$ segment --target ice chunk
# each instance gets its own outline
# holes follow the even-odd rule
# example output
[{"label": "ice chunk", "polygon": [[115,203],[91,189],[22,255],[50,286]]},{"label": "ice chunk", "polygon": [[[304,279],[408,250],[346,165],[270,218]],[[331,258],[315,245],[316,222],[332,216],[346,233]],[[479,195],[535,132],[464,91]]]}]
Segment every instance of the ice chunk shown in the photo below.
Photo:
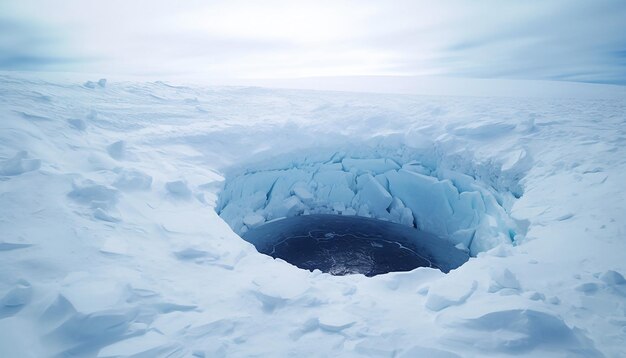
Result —
[{"label": "ice chunk", "polygon": [[522,171],[532,164],[529,156],[525,149],[519,149],[507,153],[502,159],[501,171],[505,172],[510,171]]},{"label": "ice chunk", "polygon": [[400,213],[405,207],[404,203],[397,197],[393,197],[392,202],[389,207],[391,213],[397,212]]},{"label": "ice chunk", "polygon": [[420,174],[429,176],[432,172],[427,168],[422,165],[421,164],[412,162],[412,163],[403,164],[402,169]]},{"label": "ice chunk", "polygon": [[337,186],[352,186],[354,182],[354,174],[338,170],[330,170],[326,171],[321,171],[315,174],[313,178],[314,181],[321,185],[330,187]]},{"label": "ice chunk", "polygon": [[386,158],[368,159],[364,159],[344,158],[342,161],[343,169],[346,171],[354,171],[358,176],[365,173],[376,174],[380,174],[386,172],[390,170],[396,170],[401,167],[394,161],[390,159]]},{"label": "ice chunk", "polygon": [[253,194],[249,196],[246,200],[247,207],[251,209],[251,210],[255,210],[260,209],[264,207],[267,201],[267,197],[265,192],[259,191],[258,191]]},{"label": "ice chunk", "polygon": [[375,177],[375,178],[388,192],[388,188],[389,184],[387,178],[384,174],[377,174]]},{"label": "ice chunk", "polygon": [[508,269],[501,270],[492,270],[491,275],[493,281],[489,289],[489,292],[496,292],[503,289],[511,289],[516,290],[520,289],[520,285],[515,275]]},{"label": "ice chunk", "polygon": [[127,191],[140,190],[149,190],[151,186],[152,182],[152,177],[138,170],[131,169],[129,170],[123,170],[119,173],[117,178],[113,184],[113,186],[119,189]]},{"label": "ice chunk", "polygon": [[354,192],[346,185],[333,185],[328,195],[327,200],[330,203],[339,202],[349,204],[355,196]]},{"label": "ice chunk", "polygon": [[273,219],[283,217],[288,217],[293,216],[302,212],[305,207],[299,199],[295,196],[290,196],[282,201],[281,203],[271,208],[271,211],[268,212],[268,219]]},{"label": "ice chunk", "polygon": [[507,257],[512,255],[513,254],[511,250],[510,249],[510,245],[507,245],[501,244],[488,251],[487,254],[488,254],[495,257]]},{"label": "ice chunk", "polygon": [[313,195],[309,190],[306,183],[302,182],[298,182],[294,184],[292,189],[292,193],[298,197],[303,203],[308,204],[312,203],[314,199]]},{"label": "ice chunk", "polygon": [[269,200],[268,206],[272,207],[278,205],[285,199],[291,195],[292,188],[294,187],[295,183],[307,181],[310,179],[310,175],[302,170],[298,169],[291,169],[283,171],[281,175],[276,178],[266,193]]},{"label": "ice chunk", "polygon": [[257,195],[254,200],[258,200],[259,196],[258,192],[262,195],[264,203],[268,198],[270,192],[281,173],[277,171],[263,171],[259,172],[240,176],[232,180],[224,190],[220,197],[220,207],[224,208],[225,207],[232,202],[240,202],[244,205],[253,195]]},{"label": "ice chunk", "polygon": [[450,241],[458,245],[462,245],[463,248],[469,250],[469,246],[470,246],[475,235],[476,229],[464,229],[455,231],[450,237]]},{"label": "ice chunk", "polygon": [[258,226],[259,226],[265,222],[265,218],[261,215],[254,213],[246,215],[243,219],[243,223],[249,227],[250,228],[254,228]]},{"label": "ice chunk", "polygon": [[477,287],[477,282],[473,280],[472,281],[464,280],[458,280],[451,284],[447,280],[443,279],[432,285],[429,290],[426,302],[426,307],[433,311],[439,311],[449,306],[462,304],[470,297]]},{"label": "ice chunk", "polygon": [[412,211],[408,208],[404,207],[402,210],[400,218],[400,222],[401,224],[413,227],[415,226],[414,221],[414,217]]},{"label": "ice chunk", "polygon": [[[316,173],[312,182],[313,186],[315,189],[315,196],[317,200],[323,203],[330,203],[334,201],[343,201],[338,197],[345,193],[344,189],[348,190],[349,181],[344,172],[332,171],[323,171],[325,172]],[[334,199],[331,199],[331,192],[335,186],[338,187],[333,195]],[[354,193],[350,191],[347,196],[350,196],[350,201],[354,194]]]},{"label": "ice chunk", "polygon": [[361,204],[357,213],[358,216],[368,217],[372,217],[371,216],[368,204]]},{"label": "ice chunk", "polygon": [[451,183],[444,181],[440,181],[435,178],[401,169],[397,172],[390,172],[386,174],[389,181],[389,186],[391,194],[402,199],[405,205],[411,209],[416,219],[418,228],[444,237],[448,237],[448,222],[451,218],[454,212],[449,201],[455,199],[450,189]]},{"label": "ice chunk", "polygon": [[493,217],[489,215],[485,215],[485,217],[477,229],[471,242],[470,249],[471,253],[474,255],[481,252],[485,252],[503,243],[510,243],[511,241],[510,237],[506,236],[502,233],[497,231],[497,227],[489,226],[489,219]]},{"label": "ice chunk", "polygon": [[332,208],[334,212],[339,213],[340,213],[346,210],[346,208],[344,204],[339,202],[336,202],[332,204]]},{"label": "ice chunk", "polygon": [[455,248],[457,248],[457,249],[465,252],[469,252],[469,250],[466,245],[462,244],[464,243],[460,243],[456,245],[455,244]]},{"label": "ice chunk", "polygon": [[[390,205],[392,201],[392,197],[378,181],[370,174],[366,174],[357,178],[357,185],[362,188],[358,193],[360,198],[360,202],[368,205],[374,215],[380,217],[388,215],[387,209]],[[411,225],[413,220],[411,216]]]}]

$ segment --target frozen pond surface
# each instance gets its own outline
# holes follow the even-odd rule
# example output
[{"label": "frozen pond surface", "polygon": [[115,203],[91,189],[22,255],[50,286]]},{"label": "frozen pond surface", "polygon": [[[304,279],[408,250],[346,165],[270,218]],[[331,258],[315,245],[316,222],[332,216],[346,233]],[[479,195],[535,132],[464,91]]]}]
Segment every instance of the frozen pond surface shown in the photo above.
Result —
[{"label": "frozen pond surface", "polygon": [[468,255],[439,238],[425,232],[403,225],[365,217],[318,214],[293,217],[271,222],[249,231],[243,235],[244,239],[254,244],[258,251],[276,258],[280,258],[300,268],[310,270],[318,269],[334,275],[361,274],[372,276],[395,271],[409,271],[418,267],[434,267],[446,273],[468,261]]}]

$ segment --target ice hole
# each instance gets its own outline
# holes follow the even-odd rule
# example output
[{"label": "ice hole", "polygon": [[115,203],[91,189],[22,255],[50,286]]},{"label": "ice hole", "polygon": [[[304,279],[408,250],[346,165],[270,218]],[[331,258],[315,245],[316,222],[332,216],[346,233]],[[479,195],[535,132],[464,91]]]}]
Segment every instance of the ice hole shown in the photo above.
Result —
[{"label": "ice hole", "polygon": [[[432,241],[454,247],[473,256],[502,244],[510,245],[523,236],[524,227],[510,217],[508,210],[521,193],[517,179],[501,175],[491,163],[479,164],[469,161],[442,159],[441,153],[419,153],[397,148],[377,148],[358,152],[306,153],[299,157],[291,154],[283,158],[273,158],[255,161],[226,173],[226,178],[216,209],[218,213],[236,233],[254,244],[260,252],[272,255],[272,250],[300,245],[302,250],[323,250],[313,243],[329,245],[316,237],[308,242],[297,242],[288,237],[301,235],[311,223],[340,222],[343,226],[332,230],[347,230],[368,222],[364,218],[374,219],[392,233],[402,232],[396,225],[404,226],[414,234],[413,242]],[[359,245],[372,244],[369,238],[359,242],[332,242],[338,247],[352,247],[355,251]],[[315,214],[329,214],[353,219],[321,220]],[[385,233],[389,245],[395,240]],[[289,257],[299,253],[295,251],[284,254]],[[303,228],[293,227],[291,223],[299,223]],[[316,268],[300,262],[301,267]],[[361,273],[375,274],[378,269]],[[413,264],[420,266],[418,257]],[[282,239],[280,245],[271,246]],[[344,268],[336,268],[338,274]],[[328,268],[331,273],[336,269]]]},{"label": "ice hole", "polygon": [[409,271],[419,267],[429,267],[438,269],[446,273],[458,267],[468,260],[469,254],[430,234],[405,225],[364,217],[321,214],[313,214],[282,219],[265,224],[246,232],[242,237],[254,245],[259,252],[276,258],[280,258],[300,268],[312,271],[316,269],[335,275],[358,274],[373,276],[394,271]]}]

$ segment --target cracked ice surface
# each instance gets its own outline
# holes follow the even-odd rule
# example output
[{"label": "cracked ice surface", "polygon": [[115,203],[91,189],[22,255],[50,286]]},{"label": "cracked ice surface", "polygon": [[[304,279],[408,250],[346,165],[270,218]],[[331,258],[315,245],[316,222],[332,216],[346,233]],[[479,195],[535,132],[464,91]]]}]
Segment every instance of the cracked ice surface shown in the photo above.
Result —
[{"label": "cracked ice surface", "polygon": [[[498,98],[358,94],[237,88],[213,88],[152,83],[101,81],[0,74],[0,357],[113,356],[185,357],[254,356],[463,356],[618,357],[626,355],[625,211],[623,183],[626,179],[626,99]],[[425,225],[453,242],[466,230],[482,230],[491,240],[481,247],[470,244],[476,257],[447,274],[425,268],[367,278],[361,275],[337,276],[302,270],[259,253],[232,230],[257,225],[292,208],[369,215],[407,224]],[[415,191],[431,197],[439,215],[428,221]],[[220,218],[229,203],[244,215],[241,225]],[[253,185],[244,191],[234,188],[247,179]],[[476,216],[454,216],[459,212],[476,212]],[[299,180],[283,174],[294,172]]]},{"label": "cracked ice surface", "polygon": [[[414,158],[425,158],[427,163],[441,163],[441,154],[422,152],[392,143],[386,143],[385,147],[369,147],[363,142],[358,150],[334,151],[323,156],[323,150],[315,149],[313,158],[304,153],[296,153],[280,158],[272,158],[269,170],[248,169],[243,174],[226,181],[225,190],[220,194],[219,215],[238,233],[242,233],[267,221],[304,214],[325,213],[365,216],[409,225],[434,234],[463,248],[468,248],[473,255],[490,249],[500,244],[511,244],[520,229],[500,203],[506,202],[509,207],[516,195],[508,191],[501,193],[480,180],[469,175],[426,165]],[[439,156],[432,159],[428,155]],[[256,159],[257,163],[264,159]]]}]

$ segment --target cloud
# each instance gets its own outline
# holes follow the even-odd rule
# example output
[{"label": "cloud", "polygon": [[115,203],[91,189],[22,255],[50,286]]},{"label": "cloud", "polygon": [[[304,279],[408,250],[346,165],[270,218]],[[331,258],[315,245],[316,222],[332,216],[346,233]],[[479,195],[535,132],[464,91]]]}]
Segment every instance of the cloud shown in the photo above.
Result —
[{"label": "cloud", "polygon": [[69,70],[122,74],[193,75],[215,78],[266,78],[355,75],[440,75],[485,78],[545,79],[626,84],[626,3],[622,0],[602,0],[586,2],[555,0],[550,2],[485,0],[472,2],[455,0],[433,1],[400,0],[389,2],[366,0],[325,0],[302,2],[272,0],[257,2],[239,0],[206,2],[197,0],[178,2],[155,0],[88,2],[76,0],[25,0],[0,6],[5,18],[0,21],[0,69]]},{"label": "cloud", "polygon": [[451,60],[450,74],[483,77],[532,78],[613,83],[626,83],[626,66],[619,58],[620,49],[626,49],[626,36],[624,21],[626,17],[626,3],[619,1],[601,1],[570,6],[566,2],[555,6],[538,9],[532,18],[523,17],[507,24],[488,34],[478,35],[453,44],[444,52]]},{"label": "cloud", "polygon": [[0,68],[11,70],[36,70],[69,65],[77,60],[59,54],[58,48],[59,44],[59,40],[34,24],[26,24],[9,19],[0,17]]}]

